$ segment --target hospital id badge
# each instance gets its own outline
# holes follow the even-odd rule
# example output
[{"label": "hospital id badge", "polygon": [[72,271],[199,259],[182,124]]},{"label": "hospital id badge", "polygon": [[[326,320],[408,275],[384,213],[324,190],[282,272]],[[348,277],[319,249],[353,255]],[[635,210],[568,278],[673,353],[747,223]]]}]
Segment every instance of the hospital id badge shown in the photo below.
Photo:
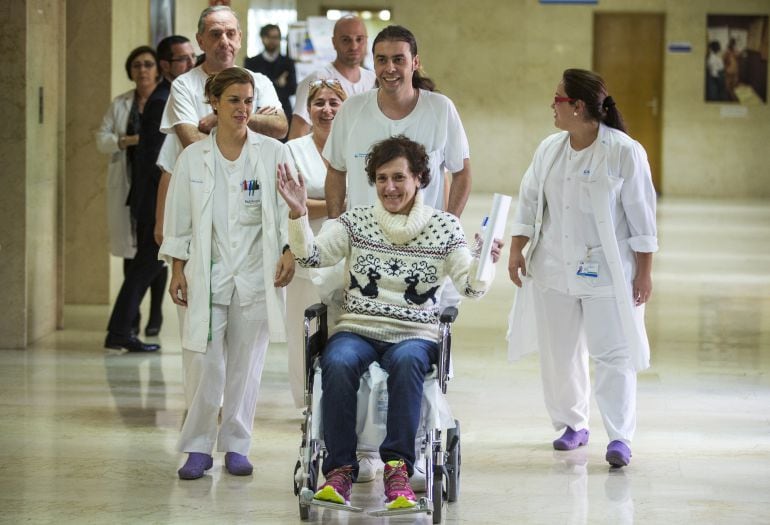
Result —
[{"label": "hospital id badge", "polygon": [[599,264],[595,262],[585,262],[581,261],[578,266],[577,275],[585,277],[598,278]]}]

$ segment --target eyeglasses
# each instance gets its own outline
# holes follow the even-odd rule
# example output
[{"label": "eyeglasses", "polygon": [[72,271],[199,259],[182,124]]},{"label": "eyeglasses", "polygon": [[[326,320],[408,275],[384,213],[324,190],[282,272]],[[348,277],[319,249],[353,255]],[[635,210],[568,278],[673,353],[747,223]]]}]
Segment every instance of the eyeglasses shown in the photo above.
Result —
[{"label": "eyeglasses", "polygon": [[341,88],[340,82],[336,79],[318,79],[310,83],[310,87],[313,88],[324,86],[331,88]]},{"label": "eyeglasses", "polygon": [[175,63],[176,62],[189,62],[193,63],[196,61],[197,57],[194,53],[190,55],[186,55],[179,57],[170,59],[169,62]]},{"label": "eyeglasses", "polygon": [[156,63],[153,61],[148,61],[137,61],[132,63],[131,66],[134,69],[138,69],[143,68],[150,69],[156,67]]},{"label": "eyeglasses", "polygon": [[554,104],[562,103],[563,102],[567,102],[572,103],[576,101],[577,99],[572,98],[568,97],[556,96],[554,98]]}]

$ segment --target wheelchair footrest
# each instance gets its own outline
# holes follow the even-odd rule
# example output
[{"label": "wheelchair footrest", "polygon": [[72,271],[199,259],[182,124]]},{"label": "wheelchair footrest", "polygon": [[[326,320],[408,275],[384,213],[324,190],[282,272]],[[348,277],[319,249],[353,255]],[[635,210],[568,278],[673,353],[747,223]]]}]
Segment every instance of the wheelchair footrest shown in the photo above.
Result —
[{"label": "wheelchair footrest", "polygon": [[431,514],[432,512],[432,507],[426,498],[424,497],[419,499],[418,503],[414,507],[393,509],[387,509],[387,508],[368,511],[369,515],[378,517],[408,514],[424,513]]},{"label": "wheelchair footrest", "polygon": [[313,491],[305,487],[302,490],[300,494],[300,503],[306,506],[311,505],[341,511],[360,513],[364,511],[364,508],[318,500],[314,499],[314,495]]}]

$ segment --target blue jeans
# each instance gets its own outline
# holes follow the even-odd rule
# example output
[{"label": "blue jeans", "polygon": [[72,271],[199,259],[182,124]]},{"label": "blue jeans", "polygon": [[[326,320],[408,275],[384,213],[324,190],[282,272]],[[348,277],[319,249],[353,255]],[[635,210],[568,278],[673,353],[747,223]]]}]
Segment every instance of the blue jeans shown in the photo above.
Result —
[{"label": "blue jeans", "polygon": [[412,339],[393,344],[364,337],[350,332],[339,332],[330,338],[321,358],[323,396],[322,397],[323,431],[327,454],[322,470],[324,474],[343,466],[351,465],[354,469],[354,479],[358,474],[356,422],[357,408],[357,395],[361,377],[372,362],[377,361],[389,375],[387,382],[388,394],[387,433],[379,451],[382,461],[403,459],[411,476],[415,459],[415,440],[419,422],[424,380],[438,356],[438,343],[422,339]]}]

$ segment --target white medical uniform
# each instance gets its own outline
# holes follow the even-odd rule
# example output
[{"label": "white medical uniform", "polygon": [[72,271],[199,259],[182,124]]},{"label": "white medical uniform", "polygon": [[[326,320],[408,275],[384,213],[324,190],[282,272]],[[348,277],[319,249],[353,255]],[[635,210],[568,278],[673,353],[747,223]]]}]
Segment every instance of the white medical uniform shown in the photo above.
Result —
[{"label": "white medical uniform", "polygon": [[[288,210],[276,191],[275,174],[278,163],[292,163],[286,149],[279,141],[248,131],[247,141],[237,161],[227,161],[215,146],[215,130],[211,136],[186,148],[179,158],[170,185],[164,220],[164,240],[159,254],[170,263],[173,258],[187,260],[184,271],[188,286],[188,303],[182,328],[184,374],[188,411],[178,445],[179,451],[211,454],[216,443],[218,451],[248,454],[256,402],[268,341],[285,340],[285,317],[283,291],[273,286],[273,274],[283,247],[286,243]],[[221,401],[222,423],[217,433],[217,419]]]},{"label": "white medical uniform", "polygon": [[444,168],[455,174],[464,168],[464,160],[469,158],[469,144],[461,121],[453,102],[444,95],[420,89],[417,104],[410,114],[399,120],[392,120],[383,114],[377,103],[377,90],[371,90],[365,93],[348,98],[337,113],[323,155],[333,168],[347,173],[347,185],[348,209],[358,206],[370,205],[377,200],[375,188],[369,184],[365,169],[366,157],[374,143],[396,135],[404,135],[424,146],[429,156],[431,181],[427,188],[422,190],[425,204],[444,211]]},{"label": "white medical uniform", "polygon": [[[289,384],[293,399],[297,408],[304,407],[304,377],[305,373],[303,351],[304,346],[303,335],[304,309],[322,300],[312,282],[308,269],[296,266],[293,281],[287,287],[287,337]],[[312,133],[286,142],[298,170],[304,178],[308,197],[312,199],[325,199],[324,186],[326,175],[326,166],[314,143]],[[325,219],[321,217],[309,221],[314,233],[318,233]]]},{"label": "white medical uniform", "polygon": [[595,143],[580,152],[571,148],[567,131],[555,134],[542,141],[523,179],[511,234],[530,237],[530,245],[526,257],[527,278],[516,299],[509,328],[509,352],[512,358],[539,348],[546,405],[556,431],[568,426],[576,430],[588,428],[590,387],[588,355],[594,360],[596,398],[610,441],[621,440],[630,444],[636,427],[636,372],[649,366],[649,347],[644,326],[644,306],[633,307],[631,295],[636,269],[635,252],[657,252],[655,215],[656,199],[646,155],[641,145],[623,133],[601,124]]},{"label": "white medical uniform", "polygon": [[[169,97],[165,107],[161,123],[161,131],[168,134],[174,133],[174,125],[182,123],[189,124],[197,127],[200,119],[212,112],[211,106],[206,102],[205,91],[205,83],[209,75],[203,70],[203,66],[199,66],[176,78],[172,84]],[[249,71],[255,81],[253,111],[255,112],[261,107],[273,107],[282,112],[282,107],[272,83],[265,75]]]},{"label": "white medical uniform", "polygon": [[126,150],[121,150],[118,145],[118,141],[121,136],[126,134],[129,115],[133,103],[135,91],[133,89],[118,96],[113,100],[103,118],[101,125],[95,134],[97,150],[102,153],[111,155],[108,168],[107,181],[107,204],[110,251],[114,256],[131,259],[136,255],[136,241],[131,222],[130,208],[127,203],[127,199],[130,188],[130,175],[128,171]]},{"label": "white medical uniform", "polygon": [[312,82],[319,79],[326,80],[335,79],[339,81],[342,88],[348,97],[368,91],[374,88],[376,80],[375,72],[359,67],[360,76],[358,82],[352,82],[348,79],[334,67],[332,62],[322,68],[312,73],[300,81],[297,86],[294,113],[310,125],[312,125],[307,106],[307,99]]}]

